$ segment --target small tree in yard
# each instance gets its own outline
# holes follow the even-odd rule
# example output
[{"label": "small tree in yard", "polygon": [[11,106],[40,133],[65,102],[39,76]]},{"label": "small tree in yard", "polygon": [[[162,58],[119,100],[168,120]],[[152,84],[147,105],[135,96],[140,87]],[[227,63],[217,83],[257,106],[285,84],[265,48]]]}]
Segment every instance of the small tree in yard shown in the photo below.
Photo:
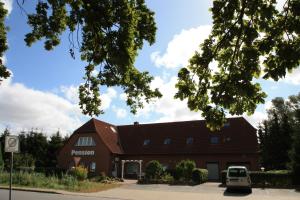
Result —
[{"label": "small tree in yard", "polygon": [[155,160],[151,161],[147,164],[145,171],[145,175],[147,179],[156,179],[160,178],[163,173],[163,167],[159,161]]},{"label": "small tree in yard", "polygon": [[176,177],[173,177],[178,180],[179,179],[184,179],[184,181],[190,181],[192,178],[192,173],[194,169],[196,166],[195,162],[191,160],[181,160],[176,166],[175,171]]},{"label": "small tree in yard", "polygon": [[70,171],[70,172],[72,176],[74,176],[77,180],[82,181],[86,179],[87,179],[88,172],[87,168],[86,168],[83,166],[78,166],[74,168]]}]

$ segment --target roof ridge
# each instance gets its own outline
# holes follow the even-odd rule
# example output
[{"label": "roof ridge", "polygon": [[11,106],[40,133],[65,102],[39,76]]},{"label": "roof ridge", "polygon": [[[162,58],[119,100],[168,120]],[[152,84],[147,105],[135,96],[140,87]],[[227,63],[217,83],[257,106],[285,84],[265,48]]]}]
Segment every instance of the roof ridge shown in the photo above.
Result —
[{"label": "roof ridge", "polygon": [[[118,125],[116,127],[136,126],[151,125],[162,125],[166,124],[179,123],[196,122],[203,122],[207,121],[204,119],[200,119],[202,120],[192,120],[176,121],[160,122],[142,123],[134,125],[136,124]],[[230,120],[235,119],[243,119],[247,121],[243,116],[238,116],[234,117],[227,117],[226,119]]]}]

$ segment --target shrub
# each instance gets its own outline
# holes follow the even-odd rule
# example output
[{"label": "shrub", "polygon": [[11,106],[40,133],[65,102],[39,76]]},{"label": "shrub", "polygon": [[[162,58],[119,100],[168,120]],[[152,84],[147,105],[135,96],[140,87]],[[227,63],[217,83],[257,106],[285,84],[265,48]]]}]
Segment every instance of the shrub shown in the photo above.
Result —
[{"label": "shrub", "polygon": [[176,165],[175,172],[175,177],[173,177],[177,180],[181,180],[181,179],[185,181],[190,181],[192,178],[192,173],[194,169],[196,166],[195,162],[191,160],[182,160]]},{"label": "shrub", "polygon": [[145,171],[145,177],[148,179],[157,179],[161,178],[161,177],[163,173],[163,166],[158,162],[160,161],[154,160],[152,161],[150,161],[147,165]]},{"label": "shrub", "polygon": [[[250,171],[250,176],[252,184],[252,186],[257,187],[270,187],[283,188],[287,188],[292,186],[292,175],[291,171],[285,170],[276,170],[272,171],[268,171],[264,172],[260,171]],[[223,170],[222,173],[222,184],[226,184],[226,170]]]},{"label": "shrub", "polygon": [[192,179],[194,183],[199,184],[206,182],[208,179],[208,170],[206,169],[195,168],[192,173]]},{"label": "shrub", "polygon": [[77,180],[82,181],[86,179],[87,179],[88,171],[85,167],[81,166],[77,166],[79,167],[76,167],[72,169],[71,168],[70,174],[76,178]]}]

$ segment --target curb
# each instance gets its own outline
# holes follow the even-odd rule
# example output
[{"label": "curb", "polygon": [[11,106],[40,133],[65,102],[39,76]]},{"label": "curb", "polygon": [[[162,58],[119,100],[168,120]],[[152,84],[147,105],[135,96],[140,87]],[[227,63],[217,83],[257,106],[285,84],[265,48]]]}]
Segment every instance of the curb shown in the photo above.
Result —
[{"label": "curb", "polygon": [[[35,192],[40,193],[58,194],[64,194],[64,193],[59,191],[53,190],[42,189],[32,188],[26,188],[16,187],[12,187],[12,190],[19,191]],[[0,185],[0,189],[7,190],[9,190],[9,187],[1,186]]]}]

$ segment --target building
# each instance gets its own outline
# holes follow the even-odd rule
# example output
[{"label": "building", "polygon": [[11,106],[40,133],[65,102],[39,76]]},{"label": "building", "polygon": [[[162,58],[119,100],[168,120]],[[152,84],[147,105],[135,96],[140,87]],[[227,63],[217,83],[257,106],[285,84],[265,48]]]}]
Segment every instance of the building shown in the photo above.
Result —
[{"label": "building", "polygon": [[116,126],[93,118],[74,132],[59,153],[58,158],[58,163],[61,168],[68,169],[76,165],[85,165],[89,170],[89,172],[96,175],[102,173],[111,176],[127,177],[140,175],[143,171],[147,163],[152,160],[158,160],[167,168],[171,169],[175,167],[176,163],[184,159],[190,159],[195,161],[198,168],[207,168],[209,172],[209,179],[219,179],[220,171],[225,169],[230,165],[245,165],[251,170],[258,170],[258,142],[255,128],[251,125],[242,117],[228,118],[228,123],[219,131],[212,132],[207,129],[204,120],[176,122],[145,124],[140,124],[136,122],[132,125],[128,125]]}]

